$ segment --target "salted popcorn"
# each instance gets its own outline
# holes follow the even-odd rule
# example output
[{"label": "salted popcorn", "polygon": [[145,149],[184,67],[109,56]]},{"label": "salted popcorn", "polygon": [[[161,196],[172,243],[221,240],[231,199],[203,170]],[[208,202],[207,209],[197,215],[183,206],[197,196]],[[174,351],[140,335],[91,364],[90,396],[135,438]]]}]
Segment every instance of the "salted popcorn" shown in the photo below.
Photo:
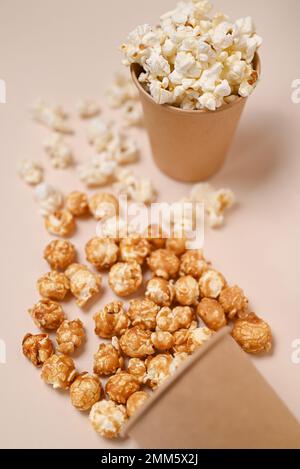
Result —
[{"label": "salted popcorn", "polygon": [[65,201],[65,207],[74,217],[78,217],[86,215],[89,213],[88,200],[87,196],[85,193],[78,191],[73,191],[66,196]]},{"label": "salted popcorn", "polygon": [[95,296],[100,293],[102,286],[102,279],[100,275],[93,272],[89,270],[85,265],[79,264],[74,263],[69,266],[65,272],[66,277],[69,279],[71,293],[76,297],[76,302],[79,307],[83,307]]},{"label": "salted popcorn", "polygon": [[217,299],[226,285],[226,282],[222,274],[214,270],[211,269],[204,272],[199,281],[200,292],[202,296],[208,298]]},{"label": "salted popcorn", "polygon": [[135,260],[130,262],[119,262],[113,265],[110,270],[109,275],[109,284],[111,288],[118,296],[125,297],[130,295],[134,293],[139,289],[142,284],[143,279],[141,266]]},{"label": "salted popcorn", "polygon": [[35,335],[31,334],[26,334],[22,342],[22,346],[23,354],[31,361],[34,366],[39,367],[43,365],[45,361],[53,355],[54,351],[54,347],[48,335],[49,334],[39,334]]},{"label": "salted popcorn", "polygon": [[76,376],[76,372],[75,365],[72,359],[65,355],[60,355],[54,354],[43,364],[41,376],[45,383],[52,385],[54,389],[68,389],[74,380]]},{"label": "salted popcorn", "polygon": [[172,355],[168,354],[160,354],[152,358],[147,359],[146,366],[147,364],[147,373],[146,378],[147,382],[152,389],[155,389],[161,385],[171,374],[170,367],[172,363],[173,359]]},{"label": "salted popcorn", "polygon": [[47,183],[42,183],[37,185],[34,192],[35,198],[40,208],[40,212],[42,216],[46,216],[59,210],[60,210],[63,204],[63,197],[60,191],[59,191]]},{"label": "salted popcorn", "polygon": [[63,210],[58,210],[45,216],[45,226],[48,232],[53,235],[63,237],[67,237],[71,236],[74,232],[76,227],[76,223],[74,218],[72,214],[68,210],[62,209]]},{"label": "salted popcorn", "polygon": [[142,299],[135,299],[130,301],[128,310],[127,314],[133,326],[137,326],[143,329],[150,330],[154,330],[156,326],[156,318],[159,308],[155,303],[150,300],[145,298],[146,299],[140,298]]},{"label": "salted popcorn", "polygon": [[34,104],[32,108],[32,113],[33,119],[51,129],[55,131],[60,133],[67,134],[73,133],[72,128],[68,125],[67,120],[67,116],[61,107],[51,107],[41,99],[38,99]]},{"label": "salted popcorn", "polygon": [[78,319],[71,321],[64,320],[59,327],[56,332],[56,340],[58,345],[58,349],[62,354],[70,355],[74,353],[76,349],[80,348],[84,342],[86,337],[85,330],[82,321]]},{"label": "salted popcorn", "polygon": [[119,211],[119,203],[115,196],[112,194],[104,192],[99,192],[90,197],[89,202],[88,201],[90,211],[96,220],[104,220],[118,215]]},{"label": "salted popcorn", "polygon": [[123,357],[121,357],[119,349],[113,346],[113,344],[104,344],[100,344],[97,352],[94,356],[94,365],[93,369],[95,373],[99,376],[109,376],[114,374],[121,370],[124,366],[124,361]]},{"label": "salted popcorn", "polygon": [[143,177],[141,178],[135,175],[132,171],[125,169],[119,169],[116,173],[117,182],[115,185],[118,194],[122,194],[126,195],[134,201],[139,203],[150,204],[156,200],[157,194],[152,182],[151,179]]},{"label": "salted popcorn", "polygon": [[85,372],[77,376],[73,382],[70,387],[70,397],[72,405],[77,409],[81,411],[85,411],[90,409],[95,403],[99,401],[102,391],[102,387],[98,377],[92,374],[87,374],[89,373]]},{"label": "salted popcorn", "polygon": [[69,144],[65,141],[61,135],[54,133],[45,139],[43,143],[44,148],[46,152],[49,156],[51,160],[52,166],[57,169],[66,169],[74,163],[72,150]]},{"label": "salted popcorn", "polygon": [[92,118],[96,116],[100,113],[100,107],[96,101],[95,100],[87,99],[81,99],[77,101],[76,105],[78,113],[80,118],[84,119],[88,119]]},{"label": "salted popcorn", "polygon": [[128,101],[132,102],[133,100],[137,100],[138,94],[129,74],[126,76],[120,73],[117,73],[114,81],[108,89],[106,94],[108,103],[111,108],[120,108],[125,105]]},{"label": "salted popcorn", "polygon": [[101,270],[108,269],[117,262],[119,252],[119,248],[113,239],[105,238],[101,238],[95,237],[88,242],[85,247],[85,251],[87,260],[94,265],[97,269]]},{"label": "salted popcorn", "polygon": [[28,159],[23,159],[18,161],[17,166],[17,170],[20,177],[26,184],[33,186],[35,186],[39,184],[43,181],[43,169],[40,165],[35,162]]},{"label": "salted popcorn", "polygon": [[60,273],[56,271],[51,271],[40,278],[37,282],[37,288],[41,296],[50,300],[63,301],[70,289],[70,283],[67,276],[63,273]]},{"label": "salted popcorn", "polygon": [[44,258],[48,263],[53,270],[64,270],[71,264],[75,262],[76,258],[76,250],[73,244],[66,240],[52,240],[46,247],[44,251]]},{"label": "salted popcorn", "polygon": [[89,418],[95,431],[104,437],[112,439],[118,437],[121,431],[127,420],[127,415],[125,406],[119,405],[112,401],[101,400],[93,405],[90,413]]},{"label": "salted popcorn", "polygon": [[46,299],[42,299],[37,303],[29,310],[29,314],[30,314],[37,327],[48,330],[56,330],[65,319],[65,315],[63,310],[60,304],[55,301],[50,300],[45,298]]},{"label": "salted popcorn", "polygon": [[114,180],[114,175],[117,168],[117,162],[112,159],[107,153],[100,153],[87,162],[78,166],[78,174],[81,181],[88,187],[100,187],[113,182]]},{"label": "salted popcorn", "polygon": [[134,393],[128,398],[126,405],[126,408],[128,416],[130,417],[135,414],[140,407],[144,404],[149,397],[149,395],[144,391],[138,391]]},{"label": "salted popcorn", "polygon": [[93,318],[95,322],[95,333],[100,337],[106,339],[110,339],[114,337],[118,337],[125,333],[125,331],[130,327],[130,321],[125,310],[123,302],[115,301],[104,306],[104,308],[96,313]]},{"label": "salted popcorn", "polygon": [[150,280],[147,284],[145,295],[148,299],[152,301],[160,307],[169,306],[172,304],[175,294],[175,290],[173,281],[169,281],[163,278],[159,277],[155,277]]},{"label": "salted popcorn", "polygon": [[106,384],[105,390],[110,399],[115,402],[119,404],[125,404],[130,396],[131,395],[136,392],[140,390],[140,383],[130,374],[124,371],[122,371],[109,378]]},{"label": "salted popcorn", "polygon": [[125,57],[123,63],[128,66],[132,64],[138,64],[143,68],[138,79],[157,104],[167,104],[187,110],[204,110],[214,111],[240,97],[248,97],[255,88],[258,78],[254,62],[255,55],[263,40],[256,34],[255,25],[250,17],[242,18],[234,22],[220,12],[212,16],[208,16],[212,8],[208,1],[190,0],[186,2],[180,2],[175,9],[161,16],[159,24],[156,28],[146,24],[138,27],[128,36],[127,42],[120,47]]}]

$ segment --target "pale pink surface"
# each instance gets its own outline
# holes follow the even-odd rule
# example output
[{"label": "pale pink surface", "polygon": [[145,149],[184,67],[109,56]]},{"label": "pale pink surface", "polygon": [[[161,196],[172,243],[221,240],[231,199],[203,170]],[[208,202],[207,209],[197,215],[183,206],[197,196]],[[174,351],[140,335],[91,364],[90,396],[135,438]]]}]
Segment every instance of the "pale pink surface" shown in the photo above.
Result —
[{"label": "pale pink surface", "polygon": [[[36,97],[41,96],[53,103],[61,104],[74,114],[75,101],[81,97],[98,97],[106,116],[104,93],[120,63],[117,47],[136,25],[147,22],[154,24],[160,13],[175,5],[173,0],[131,1],[105,1],[37,0],[1,0],[0,38],[1,77],[7,82],[7,105],[0,105],[1,185],[2,214],[1,233],[1,268],[2,312],[0,336],[7,344],[7,365],[0,365],[1,397],[0,417],[1,421],[0,447],[45,448],[84,448],[133,447],[132,441],[110,443],[95,434],[86,417],[73,409],[67,397],[42,383],[37,370],[21,355],[20,346],[23,334],[37,331],[26,311],[38,298],[34,281],[49,269],[42,258],[43,248],[50,239],[44,228],[30,189],[17,178],[15,166],[18,157],[25,156],[41,161],[46,169],[46,180],[66,191],[84,187],[78,181],[75,171],[56,171],[51,169],[40,143],[48,132],[29,118],[28,107]],[[300,420],[300,367],[291,363],[292,341],[300,337],[300,308],[298,292],[300,269],[299,129],[300,107],[291,102],[291,81],[300,77],[298,56],[300,3],[296,0],[280,1],[221,1],[215,1],[216,8],[236,17],[250,15],[255,18],[259,33],[265,38],[261,53],[263,74],[261,83],[249,102],[226,166],[213,182],[217,187],[228,186],[236,192],[240,204],[229,216],[227,225],[220,231],[208,231],[206,235],[206,255],[227,277],[230,282],[240,283],[252,301],[253,309],[269,321],[273,329],[276,343],[273,356],[254,358],[255,365]],[[145,130],[135,131],[142,147],[142,161],[139,167],[142,174],[151,174],[159,190],[160,200],[173,201],[187,194],[188,186],[169,180],[153,166]],[[76,358],[79,369],[91,370],[92,358],[99,341],[93,333],[92,313],[112,295],[107,288],[105,296],[87,312],[80,311],[73,302],[66,303],[65,310],[70,318],[80,317],[88,328],[88,341],[83,353]],[[75,137],[70,138],[78,160],[82,161],[93,153],[85,141],[84,126],[74,117],[74,126],[78,131]],[[83,244],[94,234],[95,224],[91,222],[81,222],[73,243],[80,249],[83,262]]]}]

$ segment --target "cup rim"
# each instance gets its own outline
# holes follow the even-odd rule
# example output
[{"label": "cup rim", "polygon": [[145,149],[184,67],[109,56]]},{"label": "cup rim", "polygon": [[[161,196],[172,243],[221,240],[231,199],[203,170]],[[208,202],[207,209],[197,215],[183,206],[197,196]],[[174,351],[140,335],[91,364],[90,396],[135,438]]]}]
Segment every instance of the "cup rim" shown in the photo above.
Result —
[{"label": "cup rim", "polygon": [[[165,104],[162,105],[155,102],[152,96],[146,91],[138,80],[138,73],[142,68],[138,63],[134,63],[130,65],[130,70],[133,81],[138,90],[144,97],[146,99],[154,105],[162,107],[166,110],[170,112],[193,116],[197,114],[214,114],[218,112],[222,112],[227,110],[243,101],[245,102],[248,98],[245,98],[240,96],[233,102],[222,106],[214,111],[211,111],[207,109],[193,110],[187,110],[176,107],[171,105]],[[259,54],[256,51],[252,64],[254,65],[254,69],[258,72],[259,78],[261,73],[261,63]]]}]

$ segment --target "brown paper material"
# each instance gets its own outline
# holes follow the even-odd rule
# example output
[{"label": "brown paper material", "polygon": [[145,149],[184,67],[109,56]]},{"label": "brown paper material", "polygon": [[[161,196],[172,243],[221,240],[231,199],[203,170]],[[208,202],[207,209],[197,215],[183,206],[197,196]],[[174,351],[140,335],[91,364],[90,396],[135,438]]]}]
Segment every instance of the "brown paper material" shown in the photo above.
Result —
[{"label": "brown paper material", "polygon": [[[138,89],[144,112],[144,119],[149,136],[154,160],[159,168],[166,174],[175,179],[186,182],[196,182],[208,179],[216,173],[223,165],[238,124],[247,99],[239,97],[234,103],[225,106],[213,112],[207,110],[187,111],[170,106],[156,104],[152,97],[146,92],[137,79],[141,71],[140,65],[133,64],[131,68],[132,78]],[[260,62],[257,54],[254,63],[256,69],[260,74]]]},{"label": "brown paper material", "polygon": [[125,430],[142,448],[199,449],[264,449],[300,448],[300,425],[253,365],[250,359],[232,339],[227,328],[214,335],[213,339],[209,342],[187,361],[176,375],[161,386],[142,409],[131,419]]}]

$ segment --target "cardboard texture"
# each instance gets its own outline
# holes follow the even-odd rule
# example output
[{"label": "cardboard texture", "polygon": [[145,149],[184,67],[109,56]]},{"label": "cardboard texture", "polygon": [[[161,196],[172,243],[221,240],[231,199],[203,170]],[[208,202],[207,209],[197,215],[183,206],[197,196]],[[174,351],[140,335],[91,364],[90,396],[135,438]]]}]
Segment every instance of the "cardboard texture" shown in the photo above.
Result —
[{"label": "cardboard texture", "polygon": [[227,328],[214,335],[216,336],[187,361],[177,374],[157,390],[148,402],[130,421],[125,430],[142,448],[199,449],[265,449],[300,448],[300,425],[256,369],[249,358],[240,348],[230,336],[230,332]]},{"label": "cardboard texture", "polygon": [[[135,63],[131,67],[132,78],[138,89],[144,112],[144,119],[149,136],[154,160],[159,168],[169,176],[177,180],[187,182],[198,182],[208,179],[221,169],[225,161],[227,153],[235,133],[243,110],[247,100],[240,97],[233,103],[225,106],[213,112],[207,110],[187,111],[170,106],[157,104],[137,80],[142,68]],[[255,56],[254,65],[260,75],[260,61],[258,55]]]}]

